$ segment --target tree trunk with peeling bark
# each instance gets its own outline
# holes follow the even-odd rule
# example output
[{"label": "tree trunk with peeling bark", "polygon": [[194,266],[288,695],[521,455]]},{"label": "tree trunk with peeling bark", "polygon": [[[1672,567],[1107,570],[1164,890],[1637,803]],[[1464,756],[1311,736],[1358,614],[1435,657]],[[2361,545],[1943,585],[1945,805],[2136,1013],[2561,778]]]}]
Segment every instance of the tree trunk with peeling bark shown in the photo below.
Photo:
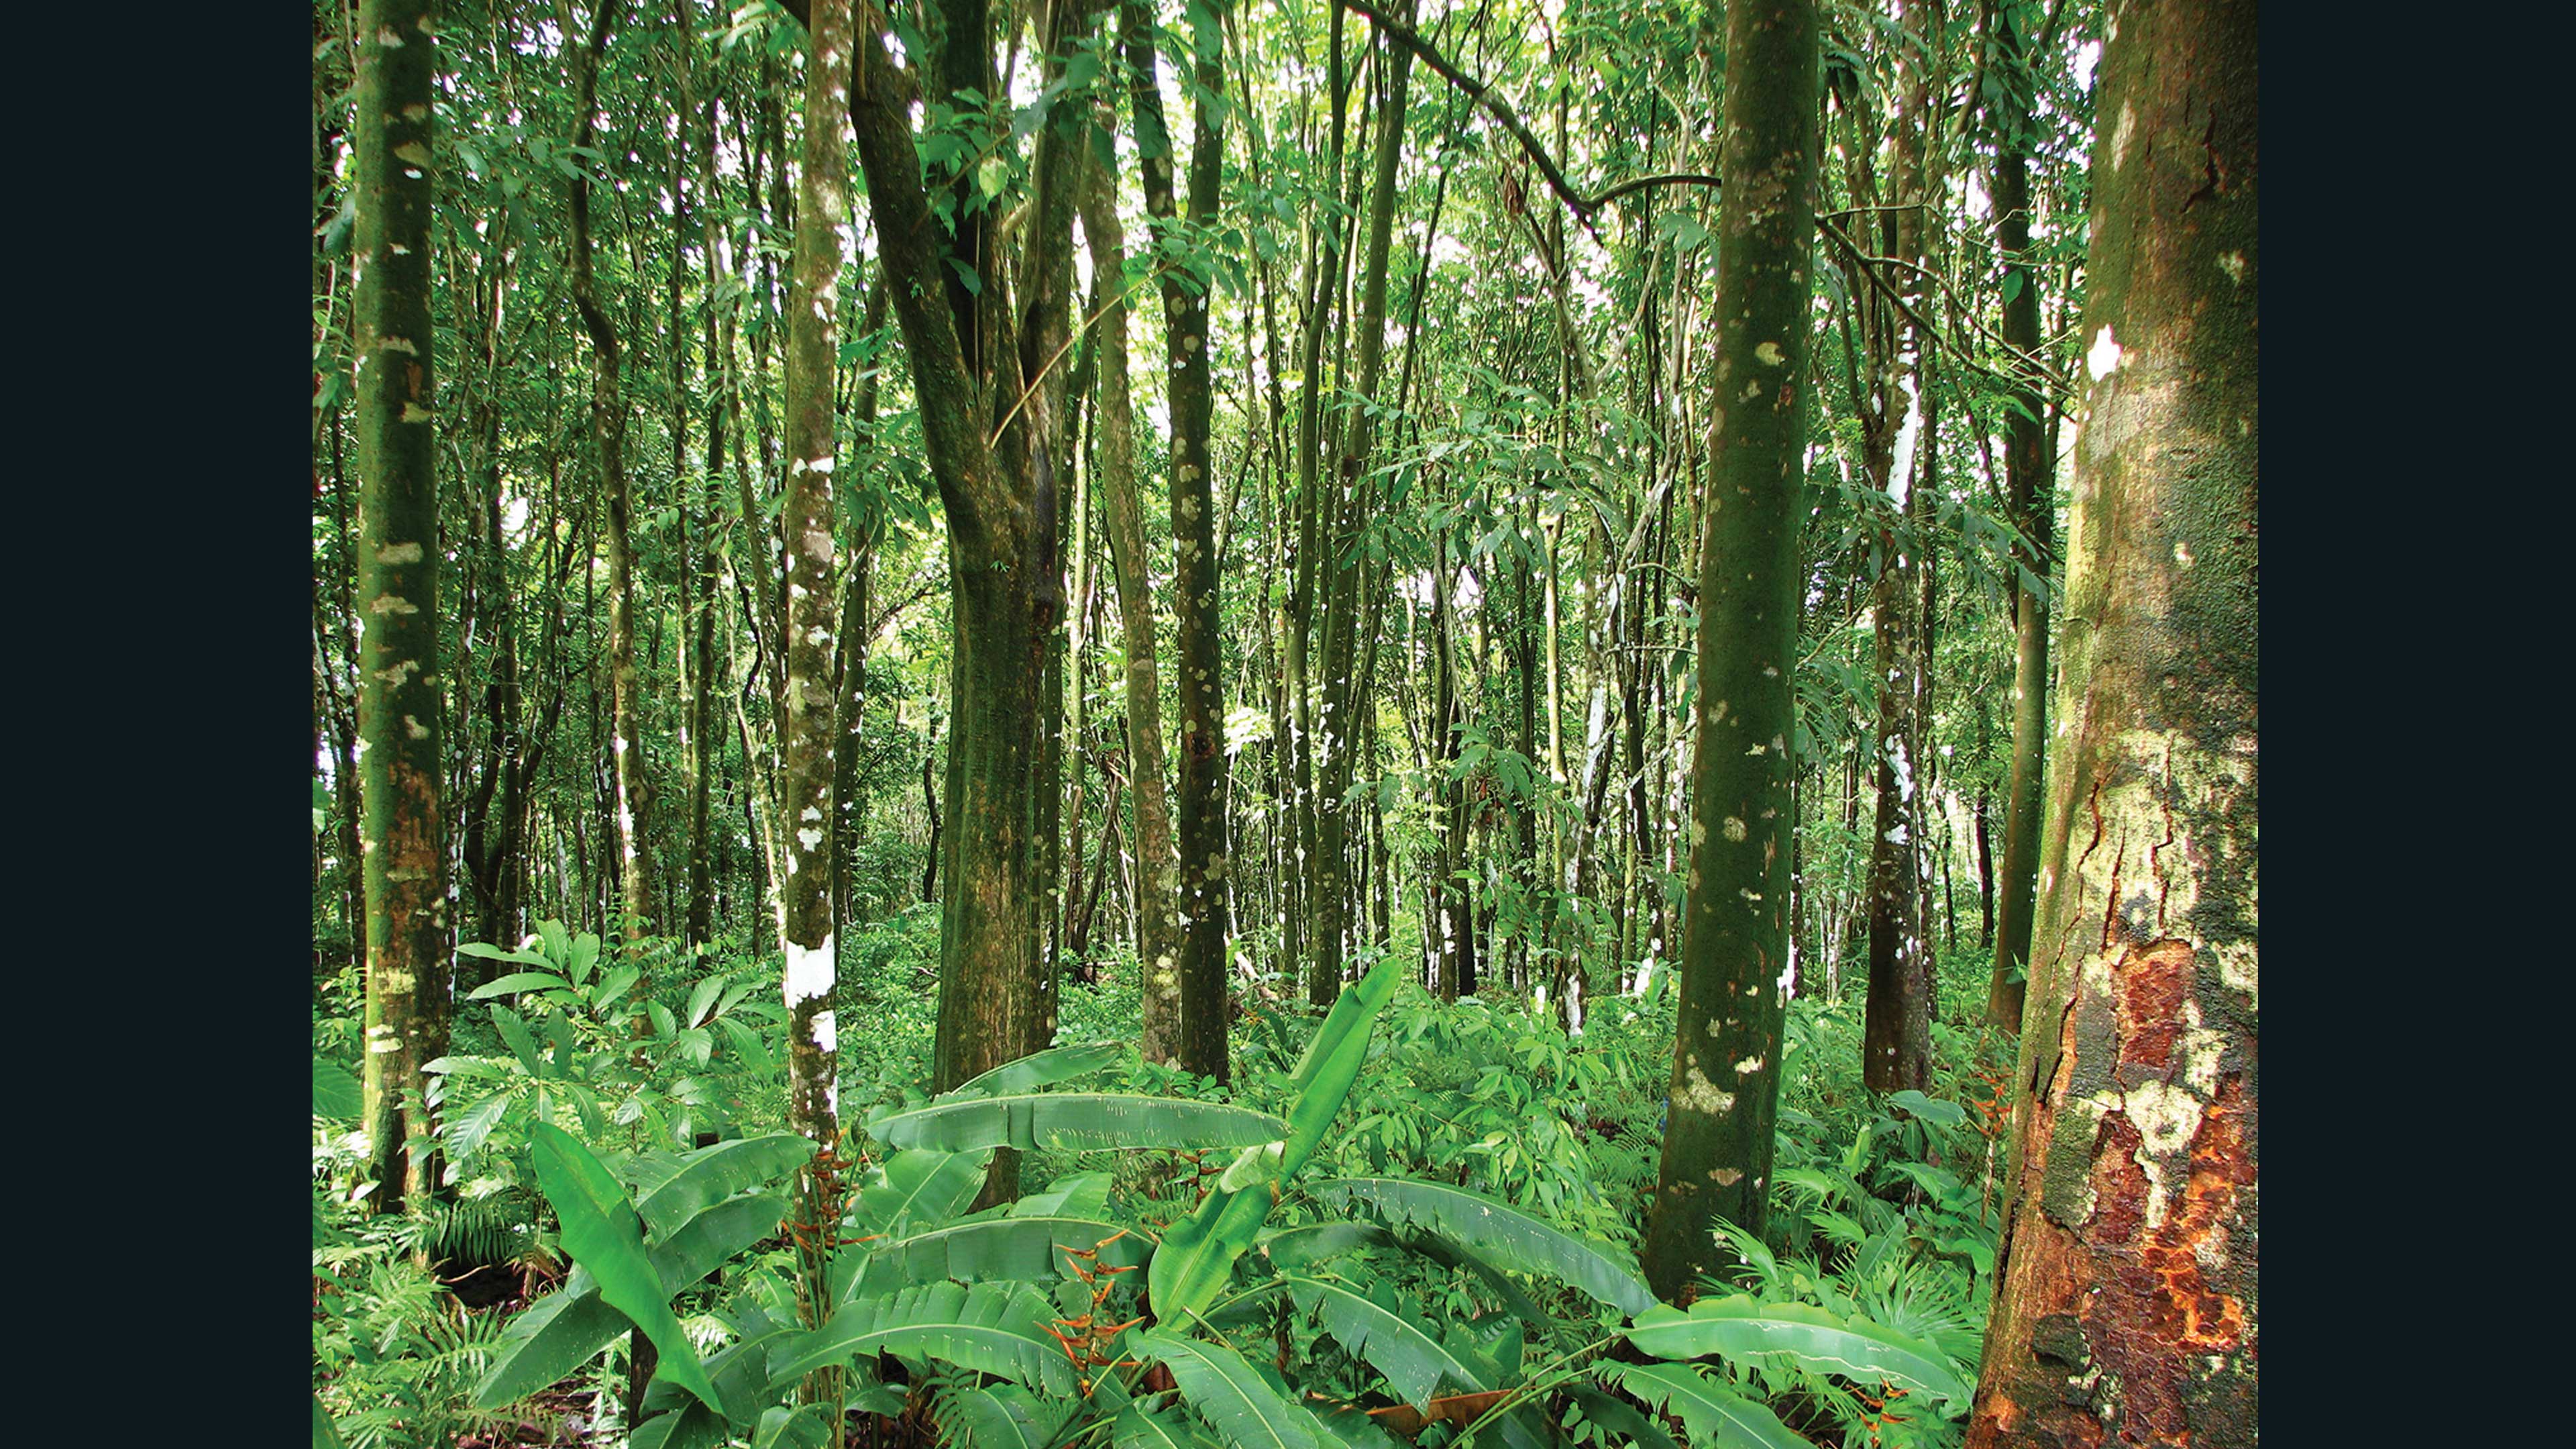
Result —
[{"label": "tree trunk with peeling bark", "polygon": [[1699,573],[1698,680],[1690,859],[1668,1119],[1660,1171],[1641,1256],[1650,1286],[1671,1300],[1717,1262],[1709,1224],[1719,1217],[1759,1234],[1767,1214],[1786,1001],[1794,674],[1798,659],[1810,258],[1818,145],[1818,19],[1812,0],[1737,1],[1728,8],[1715,350],[1719,376],[1759,385],[1722,385],[1714,410]]},{"label": "tree trunk with peeling bark", "polygon": [[357,565],[361,617],[357,757],[361,793],[365,920],[365,1020],[362,1111],[377,1212],[391,1212],[432,1192],[438,1179],[423,1065],[445,1051],[448,1007],[450,932],[441,777],[437,506],[431,282],[433,91],[437,48],[433,5],[421,0],[366,0],[360,10],[354,145],[356,208],[353,245],[358,264],[353,332],[361,523]]},{"label": "tree trunk with peeling bark", "polygon": [[2255,6],[2226,0],[2150,0],[2113,6],[2099,94],[2089,295],[2082,328],[2090,377],[2073,473],[2062,632],[2061,745],[2051,760],[2037,912],[1996,1293],[1967,1443],[1975,1448],[2117,1442],[2250,1446],[2257,1427],[2257,82]]},{"label": "tree trunk with peeling bark", "polygon": [[[1176,877],[1160,708],[1153,597],[1135,475],[1123,232],[1116,214],[1114,175],[1105,165],[1090,166],[1081,215],[1093,259],[1092,337],[1098,350],[1096,424],[1098,455],[1095,476],[1103,499],[1125,648],[1125,732],[1136,823],[1133,842],[1141,989],[1141,1047],[1146,1059],[1169,1064],[1181,1060],[1180,945],[1175,925]],[[1109,126],[1105,105],[1100,125]]]},{"label": "tree trunk with peeling bark", "polygon": [[[834,471],[836,443],[834,395],[841,278],[849,262],[845,238],[852,209],[844,134],[849,108],[849,57],[856,44],[850,0],[814,0],[787,330],[785,553],[779,732],[784,1004],[788,1011],[788,1124],[814,1144],[815,1158],[797,1177],[795,1216],[809,1228],[800,1257],[800,1302],[807,1325],[818,1328],[830,1312],[827,1245],[840,1217],[834,1162],[838,1155],[836,965],[832,897],[835,751],[837,747],[836,626]],[[805,1384],[808,1403],[831,1395],[829,1375]]]}]

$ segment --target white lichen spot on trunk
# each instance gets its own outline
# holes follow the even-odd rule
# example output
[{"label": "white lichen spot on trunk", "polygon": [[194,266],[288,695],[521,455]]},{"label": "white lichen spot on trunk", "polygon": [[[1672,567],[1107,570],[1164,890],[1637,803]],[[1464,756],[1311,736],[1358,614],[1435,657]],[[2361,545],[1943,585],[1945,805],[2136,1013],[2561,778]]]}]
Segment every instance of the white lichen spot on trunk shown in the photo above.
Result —
[{"label": "white lichen spot on trunk", "polygon": [[1735,1094],[1718,1089],[1697,1066],[1694,1060],[1686,1069],[1683,1083],[1676,1096],[1677,1102],[1687,1110],[1713,1116],[1730,1112],[1736,1100]]},{"label": "white lichen spot on trunk", "polygon": [[785,946],[784,994],[786,1003],[791,1009],[802,1002],[817,998],[829,998],[836,981],[836,961],[833,935],[827,934],[819,945],[808,948],[789,940]]},{"label": "white lichen spot on trunk", "polygon": [[828,1054],[837,1052],[837,1019],[835,1011],[829,1009],[816,1013],[811,1020],[811,1039],[818,1050]]},{"label": "white lichen spot on trunk", "polygon": [[2106,323],[2099,330],[2086,356],[2087,369],[2093,380],[2098,381],[2108,376],[2122,365],[2125,351],[2116,340],[2112,326]]},{"label": "white lichen spot on trunk", "polygon": [[417,540],[387,544],[377,550],[377,561],[384,565],[406,565],[420,562],[424,556],[423,546]]}]

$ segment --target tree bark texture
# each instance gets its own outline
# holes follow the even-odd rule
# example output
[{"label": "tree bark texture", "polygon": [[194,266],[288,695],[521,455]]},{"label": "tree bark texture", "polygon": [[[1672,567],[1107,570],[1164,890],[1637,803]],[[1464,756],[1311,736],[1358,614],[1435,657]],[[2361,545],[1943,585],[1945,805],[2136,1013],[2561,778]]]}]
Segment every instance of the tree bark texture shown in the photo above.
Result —
[{"label": "tree bark texture", "polygon": [[2093,247],[2083,333],[2089,382],[2074,463],[2062,629],[2061,744],[2052,757],[2004,1232],[1969,1446],[2255,1443],[2257,1407],[2257,83],[2255,6],[2226,0],[2143,0],[2114,6],[2108,20],[2093,170]]},{"label": "tree bark texture", "polygon": [[1798,654],[1810,253],[1818,144],[1818,18],[1809,0],[1738,1],[1728,8],[1715,354],[1717,382],[1699,572],[1698,689],[1689,875],[1666,1137],[1641,1259],[1657,1294],[1674,1299],[1716,1258],[1709,1223],[1720,1217],[1758,1233],[1764,1223],[1772,1162],[1787,975],[1794,675]]},{"label": "tree bark texture", "polygon": [[353,340],[361,517],[357,569],[361,618],[357,756],[361,794],[365,921],[364,1120],[378,1212],[391,1212],[431,1191],[438,1177],[422,1065],[444,1052],[448,1010],[450,933],[441,778],[437,488],[431,272],[433,92],[437,48],[433,5],[423,0],[367,0],[360,8],[354,159],[356,190]]}]

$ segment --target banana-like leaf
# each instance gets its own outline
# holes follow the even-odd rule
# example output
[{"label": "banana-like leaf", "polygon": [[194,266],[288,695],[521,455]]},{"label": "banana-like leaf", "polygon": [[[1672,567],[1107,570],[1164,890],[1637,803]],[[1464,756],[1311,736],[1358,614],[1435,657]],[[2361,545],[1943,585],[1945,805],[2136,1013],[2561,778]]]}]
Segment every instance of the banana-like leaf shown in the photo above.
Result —
[{"label": "banana-like leaf", "polygon": [[1661,1359],[1687,1359],[1715,1353],[1735,1361],[1771,1365],[1790,1362],[1812,1371],[1842,1374],[1862,1381],[1887,1380],[1944,1401],[1967,1402],[1974,1390],[1939,1350],[1927,1343],[1865,1319],[1847,1321],[1820,1307],[1800,1304],[1764,1304],[1742,1294],[1697,1302],[1686,1312],[1660,1304],[1638,1315],[1626,1335],[1640,1350]]},{"label": "banana-like leaf", "polygon": [[1620,1385],[1652,1406],[1681,1417],[1688,1442],[1698,1449],[1814,1449],[1812,1443],[1785,1427],[1768,1407],[1736,1394],[1685,1364],[1620,1365],[1616,1374]]},{"label": "banana-like leaf", "polygon": [[970,1286],[941,1282],[913,1287],[889,1297],[860,1299],[843,1305],[823,1328],[772,1358],[773,1379],[788,1379],[859,1356],[888,1352],[939,1360],[1011,1379],[1056,1396],[1073,1392],[1074,1380],[1067,1354],[1042,1326],[1053,1318],[1053,1306],[1037,1290],[1024,1283],[979,1283]]},{"label": "banana-like leaf", "polygon": [[1387,1178],[1343,1178],[1317,1184],[1312,1190],[1321,1200],[1338,1205],[1364,1204],[1390,1220],[1415,1223],[1466,1243],[1503,1268],[1553,1277],[1633,1316],[1657,1306],[1657,1301],[1627,1255],[1583,1240],[1495,1200],[1446,1185]]},{"label": "banana-like leaf", "polygon": [[1508,1310],[1527,1323],[1547,1330],[1556,1320],[1509,1275],[1463,1245],[1434,1232],[1414,1226],[1393,1237],[1397,1245],[1447,1267],[1465,1270],[1478,1277]]},{"label": "banana-like leaf", "polygon": [[1314,1418],[1264,1380],[1240,1354],[1224,1344],[1183,1337],[1159,1327],[1138,1338],[1134,1351],[1142,1361],[1164,1363],[1191,1410],[1236,1449],[1319,1449],[1312,1426]]},{"label": "banana-like leaf", "polygon": [[1076,1260],[1067,1250],[1096,1251],[1098,1266],[1134,1268],[1149,1261],[1152,1240],[1110,1222],[1065,1216],[1013,1216],[953,1224],[894,1240],[875,1243],[864,1268],[856,1275],[844,1296],[846,1300],[892,1293],[908,1285],[950,1279],[969,1282],[1000,1279],[1050,1283],[1069,1274],[1068,1264]]},{"label": "banana-like leaf", "polygon": [[1008,1384],[970,1389],[946,1397],[939,1422],[942,1429],[952,1432],[962,1427],[966,1432],[963,1442],[977,1449],[1043,1449],[1052,1441],[1064,1417],[1061,1407],[1048,1411],[1024,1388]]},{"label": "banana-like leaf", "polygon": [[913,1225],[943,1221],[966,1207],[982,1184],[991,1152],[987,1150],[959,1153],[919,1149],[897,1153],[885,1160],[879,1172],[879,1180],[861,1188],[852,1214],[862,1229],[882,1233],[898,1233]]},{"label": "banana-like leaf", "polygon": [[1175,1410],[1149,1414],[1140,1404],[1130,1402],[1120,1409],[1112,1428],[1114,1449],[1198,1449],[1207,1442]]},{"label": "banana-like leaf", "polygon": [[1239,1147],[1278,1140],[1288,1134],[1288,1124],[1266,1113],[1220,1104],[1133,1094],[1025,1093],[944,1102],[890,1116],[873,1124],[869,1130],[892,1147],[958,1151],[1009,1146],[1020,1150],[1155,1147],[1188,1148]]},{"label": "banana-like leaf", "polygon": [[[602,1300],[599,1287],[587,1267],[577,1266],[564,1285],[517,1317],[503,1330],[501,1354],[477,1389],[473,1403],[480,1409],[496,1409],[544,1388],[575,1372],[631,1326],[625,1317]],[[693,1218],[668,1239],[645,1249],[666,1299],[739,1252],[773,1233],[787,1210],[787,1200],[778,1194],[731,1199]]]},{"label": "banana-like leaf", "polygon": [[1385,1227],[1372,1223],[1344,1221],[1324,1221],[1291,1228],[1267,1230],[1257,1238],[1257,1246],[1273,1265],[1286,1271],[1302,1268],[1360,1249],[1394,1245],[1394,1237]]},{"label": "banana-like leaf", "polygon": [[947,1102],[969,1098],[1018,1094],[1097,1071],[1116,1061],[1125,1049],[1118,1043],[1106,1042],[1053,1048],[1034,1053],[989,1070],[934,1098],[934,1102]]},{"label": "banana-like leaf", "polygon": [[641,1328],[661,1355],[656,1373],[687,1389],[721,1416],[724,1408],[668,1302],[656,1268],[646,1254],[634,1212],[613,1177],[579,1141],[552,1124],[536,1123],[531,1126],[533,1152],[540,1188],[558,1215],[562,1244],[568,1255],[591,1270],[603,1300]]},{"label": "banana-like leaf", "polygon": [[683,1156],[679,1170],[643,1196],[636,1206],[649,1234],[658,1240],[667,1236],[697,1214],[746,1189],[772,1181],[802,1165],[813,1154],[813,1143],[794,1133],[774,1133],[759,1137],[718,1143]]},{"label": "banana-like leaf", "polygon": [[1567,1393],[1581,1408],[1585,1420],[1611,1433],[1623,1436],[1637,1449],[1676,1449],[1675,1443],[1663,1428],[1634,1405],[1587,1384],[1566,1385]]},{"label": "banana-like leaf", "polygon": [[719,1449],[728,1438],[726,1420],[702,1403],[686,1402],[680,1408],[645,1419],[635,1428],[629,1440],[630,1449]]},{"label": "banana-like leaf", "polygon": [[[1229,1282],[1235,1262],[1251,1247],[1274,1202],[1275,1185],[1266,1183],[1240,1190],[1212,1189],[1192,1216],[1173,1227],[1159,1247],[1148,1275],[1151,1304],[1160,1321],[1179,1322],[1209,1306]],[[1290,1109],[1286,1145],[1275,1173],[1278,1182],[1290,1182],[1311,1156],[1339,1110],[1366,1057],[1370,1026],[1394,990],[1402,970],[1392,957],[1376,966],[1360,983],[1345,988],[1315,1036],[1291,1083],[1296,1094]]]},{"label": "banana-like leaf", "polygon": [[1303,1311],[1321,1311],[1324,1329],[1349,1352],[1376,1367],[1399,1398],[1417,1407],[1425,1406],[1446,1378],[1469,1391],[1492,1387],[1470,1366],[1392,1305],[1380,1302],[1340,1279],[1287,1275],[1288,1290]]},{"label": "banana-like leaf", "polygon": [[1048,1216],[1096,1217],[1105,1212],[1113,1182],[1111,1173],[1097,1171],[1072,1174],[1057,1180],[1043,1191],[1026,1194],[1008,1207],[1008,1215],[1017,1217]]},{"label": "banana-like leaf", "polygon": [[794,1407],[774,1406],[763,1411],[753,1438],[753,1449],[822,1449],[828,1438],[828,1409],[822,1405],[809,1404]]},{"label": "banana-like leaf", "polygon": [[504,975],[470,993],[468,1000],[481,1000],[535,990],[570,990],[572,984],[560,976],[544,971],[528,971]]}]

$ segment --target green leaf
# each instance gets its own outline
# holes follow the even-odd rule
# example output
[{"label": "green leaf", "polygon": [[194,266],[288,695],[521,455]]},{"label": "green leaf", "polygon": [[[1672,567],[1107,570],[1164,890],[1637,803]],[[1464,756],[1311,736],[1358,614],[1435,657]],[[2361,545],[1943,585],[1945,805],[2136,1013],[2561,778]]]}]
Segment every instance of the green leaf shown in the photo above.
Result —
[{"label": "green leaf", "polygon": [[361,1115],[363,1108],[363,1092],[359,1080],[347,1070],[317,1055],[313,1061],[313,1086],[312,1109],[313,1115],[336,1121],[354,1121]]},{"label": "green leaf", "polygon": [[724,1142],[686,1154],[678,1171],[640,1198],[635,1208],[655,1240],[664,1239],[701,1212],[749,1188],[765,1184],[797,1168],[813,1155],[813,1143],[795,1133],[777,1133]]},{"label": "green leaf", "polygon": [[546,971],[527,971],[504,975],[470,993],[468,1000],[481,1000],[533,990],[570,990],[571,983],[562,977]]},{"label": "green leaf", "polygon": [[628,1442],[631,1449],[718,1449],[727,1439],[725,1420],[705,1404],[685,1401],[678,1409],[644,1419],[634,1430]]},{"label": "green leaf", "polygon": [[723,975],[702,979],[692,991],[687,1007],[686,1024],[694,1028],[704,1023],[727,980]]},{"label": "green leaf", "polygon": [[886,1352],[935,1359],[1028,1384],[1048,1394],[1069,1394],[1074,1388],[1071,1366],[1061,1346],[1040,1327],[1053,1317],[1052,1305],[1035,1289],[1024,1283],[980,1283],[969,1286],[945,1282],[912,1287],[892,1296],[861,1299],[843,1305],[825,1326],[772,1358],[773,1378],[791,1378],[859,1356]]},{"label": "green leaf", "polygon": [[1766,1406],[1732,1393],[1691,1367],[1673,1364],[1621,1365],[1616,1374],[1620,1385],[1650,1405],[1681,1417],[1688,1442],[1698,1449],[1815,1449],[1811,1442],[1789,1430]]},{"label": "green leaf", "polygon": [[828,1439],[828,1407],[821,1405],[803,1405],[794,1407],[773,1406],[763,1411],[753,1438],[753,1449],[822,1449]]},{"label": "green leaf", "polygon": [[312,1400],[312,1449],[346,1449],[326,1410],[316,1394]]},{"label": "green leaf", "polygon": [[1155,1147],[1235,1147],[1278,1140],[1288,1134],[1288,1124],[1268,1114],[1220,1104],[1129,1094],[1037,1093],[986,1097],[939,1103],[884,1118],[869,1127],[872,1133],[893,1147],[956,1151],[1009,1146],[1020,1150]]},{"label": "green leaf", "polygon": [[986,1097],[1022,1093],[1097,1071],[1117,1060],[1126,1048],[1117,1043],[1107,1042],[1054,1048],[1034,1053],[986,1071],[933,1100],[941,1103],[969,1097]]},{"label": "green leaf", "polygon": [[865,1266],[844,1297],[850,1299],[889,1294],[907,1285],[949,1279],[962,1281],[1007,1280],[1050,1282],[1069,1274],[1069,1249],[1097,1251],[1100,1267],[1137,1267],[1150,1260],[1152,1241],[1112,1223],[1065,1216],[1011,1216],[948,1225],[900,1239],[875,1243]]},{"label": "green leaf", "polygon": [[[1290,1084],[1295,1096],[1289,1114],[1286,1146],[1275,1177],[1289,1182],[1314,1151],[1339,1110],[1366,1057],[1369,1028],[1400,980],[1401,968],[1393,958],[1381,962],[1361,982],[1345,988],[1311,1042]],[[1165,1322],[1178,1322],[1208,1307],[1229,1281],[1236,1260],[1251,1247],[1272,1206],[1274,1188],[1267,1184],[1238,1191],[1211,1190],[1194,1214],[1168,1232],[1149,1270],[1149,1293],[1157,1315]]]},{"label": "green leaf", "polygon": [[535,952],[505,949],[485,943],[463,943],[456,947],[457,954],[485,959],[550,968],[557,964],[544,955]]},{"label": "green leaf", "polygon": [[983,1183],[990,1150],[960,1153],[918,1149],[889,1156],[878,1170],[877,1181],[861,1188],[853,1214],[865,1230],[893,1235],[916,1223],[938,1223],[962,1211]]},{"label": "green leaf", "polygon": [[1190,1409],[1236,1449],[1317,1449],[1315,1437],[1293,1403],[1264,1381],[1241,1355],[1225,1345],[1187,1338],[1158,1327],[1140,1337],[1133,1352],[1143,1361],[1165,1363]]},{"label": "green leaf", "polygon": [[1065,1415],[1062,1408],[1046,1411],[1026,1389],[1010,1384],[972,1389],[945,1397],[941,1427],[952,1432],[960,1426],[966,1430],[965,1442],[979,1449],[1046,1449]]},{"label": "green leaf", "polygon": [[1674,1442],[1661,1426],[1628,1402],[1585,1384],[1569,1384],[1565,1390],[1581,1409],[1585,1420],[1613,1434],[1624,1436],[1637,1449],[1675,1449]]},{"label": "green leaf", "polygon": [[1113,1449],[1196,1449],[1205,1442],[1178,1414],[1168,1411],[1149,1413],[1139,1403],[1131,1402],[1121,1407],[1113,1425]]},{"label": "green leaf", "polygon": [[1939,1399],[1966,1403],[1973,1388],[1934,1346],[1865,1319],[1843,1320],[1824,1308],[1800,1304],[1766,1304],[1741,1294],[1697,1302],[1686,1312],[1659,1304],[1639,1314],[1625,1336],[1642,1351],[1663,1359],[1687,1359],[1716,1353],[1733,1361],[1776,1366],[1785,1360],[1816,1372],[1838,1373],[1866,1382],[1884,1379]]},{"label": "green leaf", "polygon": [[495,1024],[506,1044],[531,1076],[537,1075],[539,1071],[538,1049],[522,1018],[507,1007],[496,1004],[492,1009]]},{"label": "green leaf", "polygon": [[1366,1248],[1393,1246],[1393,1235],[1380,1225],[1360,1222],[1327,1221],[1264,1232],[1256,1243],[1273,1265],[1283,1270],[1303,1268],[1342,1254]]},{"label": "green leaf", "polygon": [[1491,1388],[1474,1369],[1417,1325],[1418,1314],[1410,1317],[1338,1279],[1290,1275],[1287,1280],[1290,1293],[1303,1311],[1320,1311],[1324,1329],[1354,1355],[1378,1369],[1391,1389],[1405,1402],[1422,1409],[1439,1390],[1444,1379],[1455,1382],[1465,1392]]},{"label": "green leaf", "polygon": [[1633,1316],[1658,1304],[1625,1253],[1589,1243],[1493,1199],[1445,1185],[1388,1178],[1342,1178],[1316,1185],[1312,1190],[1320,1199],[1336,1205],[1362,1203],[1391,1221],[1410,1222],[1462,1241],[1506,1269],[1553,1277]]},{"label": "green leaf", "polygon": [[559,1127],[541,1122],[530,1127],[536,1147],[536,1179],[564,1228],[564,1247],[578,1265],[571,1279],[501,1332],[505,1350],[474,1393],[476,1408],[501,1408],[577,1370],[635,1319],[628,1302],[640,1302],[668,1333],[643,1330],[662,1354],[662,1373],[703,1400],[715,1394],[666,1299],[773,1231],[787,1211],[783,1196],[739,1200],[702,1216],[647,1254],[625,1197],[602,1164]]}]

